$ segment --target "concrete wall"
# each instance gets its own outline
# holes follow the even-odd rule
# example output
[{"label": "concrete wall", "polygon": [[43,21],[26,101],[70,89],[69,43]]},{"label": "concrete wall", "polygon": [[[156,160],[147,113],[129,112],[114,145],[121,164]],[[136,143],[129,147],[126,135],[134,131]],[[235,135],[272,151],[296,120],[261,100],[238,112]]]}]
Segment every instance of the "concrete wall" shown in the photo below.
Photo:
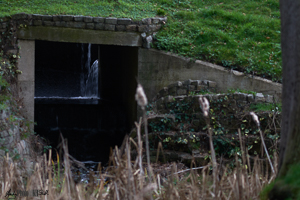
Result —
[{"label": "concrete wall", "polygon": [[164,87],[177,81],[181,81],[190,79],[195,80],[208,80],[216,82],[218,91],[226,91],[231,88],[234,89],[241,89],[254,91],[276,96],[281,98],[282,84],[272,82],[266,79],[258,77],[247,76],[244,74],[235,70],[231,71],[220,66],[198,60],[195,62],[183,57],[157,50],[151,49],[145,49],[139,48],[138,69],[138,80],[143,86],[149,100],[153,99],[159,91]]},{"label": "concrete wall", "polygon": [[24,114],[28,119],[29,120],[34,121],[34,98],[35,78],[34,74],[35,70],[35,41],[33,40],[19,40],[19,46],[22,48],[18,51],[21,57],[18,62],[18,67],[22,72],[22,74],[18,75],[18,82],[19,96],[24,99],[23,100],[23,105],[24,103],[23,110]]}]

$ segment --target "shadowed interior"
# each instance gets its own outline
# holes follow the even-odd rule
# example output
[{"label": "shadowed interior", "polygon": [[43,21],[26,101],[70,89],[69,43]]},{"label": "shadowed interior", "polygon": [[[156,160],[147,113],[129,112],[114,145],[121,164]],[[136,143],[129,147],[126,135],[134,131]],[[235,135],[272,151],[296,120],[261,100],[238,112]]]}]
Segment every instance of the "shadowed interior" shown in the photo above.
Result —
[{"label": "shadowed interior", "polygon": [[100,57],[99,70],[98,93],[100,98],[78,98],[81,94],[81,79],[82,73],[86,74],[85,66],[88,59],[88,44],[36,41],[35,46],[36,51],[35,56],[35,123],[35,132],[47,139],[52,147],[56,148],[60,141],[59,136],[60,131],[68,141],[69,151],[72,156],[79,160],[84,161],[92,160],[97,161],[106,162],[108,159],[110,148],[121,144],[125,134],[129,132],[136,118],[136,104],[134,97],[136,87],[136,83],[138,56],[138,48],[134,47],[115,46],[91,44],[90,65]]}]

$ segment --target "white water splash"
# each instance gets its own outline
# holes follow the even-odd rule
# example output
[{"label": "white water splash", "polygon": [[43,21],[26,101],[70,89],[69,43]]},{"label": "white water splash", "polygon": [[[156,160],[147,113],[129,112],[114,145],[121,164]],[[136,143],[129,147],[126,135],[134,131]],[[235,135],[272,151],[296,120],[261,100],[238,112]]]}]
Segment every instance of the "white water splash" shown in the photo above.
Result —
[{"label": "white water splash", "polygon": [[[91,60],[91,43],[88,44],[87,60],[85,64],[85,70],[83,66],[82,65],[82,70],[80,78],[81,94],[82,97],[88,97],[97,98],[99,97],[98,90],[98,60],[95,60],[92,66],[90,66]],[[84,48],[82,43],[82,52],[84,52]],[[82,62],[84,58],[84,54],[82,57]]]},{"label": "white water splash", "polygon": [[98,97],[98,60],[94,61],[93,65],[89,68],[88,75],[85,85],[85,93],[84,97],[94,97],[94,98]]}]

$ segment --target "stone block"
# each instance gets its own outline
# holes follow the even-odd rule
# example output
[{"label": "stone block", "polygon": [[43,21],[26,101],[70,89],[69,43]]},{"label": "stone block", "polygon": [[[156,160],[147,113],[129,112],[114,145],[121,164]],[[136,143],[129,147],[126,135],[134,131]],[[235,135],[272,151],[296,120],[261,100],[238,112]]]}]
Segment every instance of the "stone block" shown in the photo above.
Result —
[{"label": "stone block", "polygon": [[74,17],[75,16],[69,15],[62,15],[62,20],[68,22],[69,21],[73,21]]},{"label": "stone block", "polygon": [[104,29],[104,30],[111,31],[115,31],[115,25],[110,24],[105,24]]},{"label": "stone block", "polygon": [[66,22],[64,21],[56,21],[54,22],[55,26],[62,27],[66,27]]},{"label": "stone block", "polygon": [[2,23],[2,27],[4,30],[7,26],[7,23]]},{"label": "stone block", "polygon": [[19,153],[23,158],[24,155],[28,155],[29,153],[29,148],[28,143],[24,140],[20,140],[22,141],[18,142],[17,147],[17,149]]},{"label": "stone block", "polygon": [[265,95],[266,102],[269,103],[274,103],[274,99],[272,95]]},{"label": "stone block", "polygon": [[152,18],[152,24],[158,24],[160,22],[159,18]]},{"label": "stone block", "polygon": [[183,82],[184,87],[185,86],[189,85],[193,82],[191,81],[193,80],[189,79]]},{"label": "stone block", "polygon": [[164,102],[167,103],[175,101],[174,100],[173,96],[167,95],[169,96],[164,97]]},{"label": "stone block", "polygon": [[116,25],[116,31],[125,31],[126,29],[125,25]]},{"label": "stone block", "polygon": [[249,103],[254,102],[254,98],[253,94],[248,94],[247,96],[247,100]]},{"label": "stone block", "polygon": [[42,24],[42,20],[33,20],[33,25],[36,26],[41,26]]},{"label": "stone block", "polygon": [[164,110],[165,108],[164,97],[162,97],[156,101],[156,106],[157,110]]},{"label": "stone block", "polygon": [[32,16],[33,20],[42,20],[42,16],[44,15],[34,14]]},{"label": "stone block", "polygon": [[191,85],[194,85],[195,87],[202,84],[200,83],[203,81],[199,80],[192,80],[191,83]]},{"label": "stone block", "polygon": [[145,18],[143,19],[142,20],[142,24],[146,25],[150,25],[151,23],[151,18]]},{"label": "stone block", "polygon": [[13,14],[12,19],[20,20],[18,19],[27,19],[28,15],[25,13],[19,13],[14,15]]},{"label": "stone block", "polygon": [[132,20],[131,24],[140,25],[142,25],[142,22],[138,20]]},{"label": "stone block", "polygon": [[159,21],[160,23],[167,22],[167,17],[162,17],[164,18],[159,18]]},{"label": "stone block", "polygon": [[133,32],[137,31],[137,25],[127,25],[126,28],[127,31],[133,31]]},{"label": "stone block", "polygon": [[165,87],[159,91],[159,95],[160,97],[164,97],[168,95],[168,87]]},{"label": "stone block", "polygon": [[72,28],[74,28],[75,25],[73,24],[76,22],[72,21],[68,21],[67,20],[66,25],[65,27]]},{"label": "stone block", "polygon": [[160,24],[158,25],[149,25],[149,30],[152,32],[159,31],[161,29],[161,25]]},{"label": "stone block", "polygon": [[28,20],[32,20],[32,14],[27,14],[27,18]]},{"label": "stone block", "polygon": [[95,26],[94,23],[86,23],[86,28],[89,29],[94,29]]},{"label": "stone block", "polygon": [[77,22],[82,22],[84,17],[85,16],[74,16],[74,21]]},{"label": "stone block", "polygon": [[145,41],[143,43],[143,47],[147,49],[151,48],[151,44],[153,39],[152,40],[152,36],[147,36],[149,37],[146,37]]},{"label": "stone block", "polygon": [[127,25],[131,24],[131,19],[129,18],[121,18],[117,19],[117,24],[122,25]]},{"label": "stone block", "polygon": [[203,80],[201,84],[203,85],[207,85],[208,87],[208,80]]},{"label": "stone block", "polygon": [[239,93],[241,92],[237,92],[233,94],[233,98],[238,101],[243,101],[247,100],[247,94]]},{"label": "stone block", "polygon": [[265,102],[265,98],[263,94],[261,93],[257,93],[255,97],[255,102]]},{"label": "stone block", "polygon": [[149,30],[149,29],[148,25],[140,25],[142,26],[138,26],[138,32],[148,32]]},{"label": "stone block", "polygon": [[52,21],[45,21],[43,22],[45,26],[54,26],[54,22]]},{"label": "stone block", "polygon": [[194,86],[196,85],[188,85],[188,90],[190,91],[194,91],[196,87]]},{"label": "stone block", "polygon": [[246,105],[248,102],[246,101],[239,101],[238,104],[242,106]]},{"label": "stone block", "polygon": [[43,15],[42,18],[43,21],[52,21],[53,20],[53,16],[49,15]]},{"label": "stone block", "polygon": [[100,17],[94,17],[93,20],[94,22],[99,23],[104,23],[105,19],[106,18]]},{"label": "stone block", "polygon": [[168,85],[168,88],[177,87],[182,87],[182,85],[183,85],[181,81],[178,81],[172,84]]},{"label": "stone block", "polygon": [[61,21],[61,16],[57,15],[59,16],[53,16],[53,21]]},{"label": "stone block", "polygon": [[104,30],[104,24],[102,23],[95,23],[95,29],[98,30]]},{"label": "stone block", "polygon": [[117,18],[113,18],[109,17],[107,18],[105,18],[105,23],[108,24],[117,24]]},{"label": "stone block", "polygon": [[177,95],[187,95],[187,89],[179,88],[177,90]]},{"label": "stone block", "polygon": [[89,22],[87,23],[93,22],[93,17],[86,16],[84,17],[83,18],[84,22]]},{"label": "stone block", "polygon": [[73,22],[75,23],[71,23],[73,24],[73,28],[78,28],[82,29],[86,28],[86,23],[82,22]]},{"label": "stone block", "polygon": [[177,95],[177,87],[170,87],[172,88],[168,88],[169,95],[173,95],[173,96]]},{"label": "stone block", "polygon": [[216,88],[217,84],[216,82],[212,81],[208,81],[208,86],[211,88]]}]

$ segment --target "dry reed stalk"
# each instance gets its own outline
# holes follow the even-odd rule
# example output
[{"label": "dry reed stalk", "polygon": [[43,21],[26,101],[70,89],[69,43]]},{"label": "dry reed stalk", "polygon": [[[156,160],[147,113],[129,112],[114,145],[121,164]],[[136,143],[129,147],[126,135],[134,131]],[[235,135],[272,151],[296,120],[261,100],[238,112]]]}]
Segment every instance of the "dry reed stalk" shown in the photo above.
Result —
[{"label": "dry reed stalk", "polygon": [[211,153],[212,162],[213,166],[213,185],[214,187],[213,191],[214,195],[216,194],[217,176],[217,165],[215,152],[213,144],[212,134],[212,130],[210,126],[209,117],[209,101],[205,98],[207,97],[200,96],[199,98],[199,102],[201,106],[203,113],[204,116],[206,120],[206,124],[208,129],[209,135],[209,141]]},{"label": "dry reed stalk", "polygon": [[[132,179],[133,179],[133,176],[131,166],[130,152],[129,143],[127,139],[126,144],[127,159],[128,173],[128,181],[127,186],[129,187],[128,189],[129,195],[129,199],[135,199],[136,195],[134,183]],[[133,194],[133,198],[132,195],[130,189],[131,187]]]},{"label": "dry reed stalk", "polygon": [[138,84],[136,92],[135,98],[138,104],[141,108],[143,112],[144,126],[146,139],[146,154],[148,167],[148,171],[149,181],[152,182],[152,171],[150,163],[150,153],[149,146],[148,131],[148,127],[146,113],[145,108],[148,103],[147,98],[145,94],[142,86],[140,85],[142,84]]},{"label": "dry reed stalk", "polygon": [[[249,179],[244,176],[243,175],[246,174],[247,174],[247,161],[245,151],[245,149],[247,149],[245,145],[244,143],[243,145],[242,134],[241,136],[241,131],[242,130],[238,129],[239,138],[240,142],[240,147],[242,154],[242,162],[243,160],[242,172],[242,177],[244,181],[246,178],[246,184],[249,185]],[[246,193],[245,197],[248,198],[249,196],[248,186],[247,188],[243,187],[243,191],[245,189],[246,191]]]},{"label": "dry reed stalk", "polygon": [[136,129],[137,127],[138,143],[138,161],[140,170],[140,174],[143,175],[142,159],[142,149],[143,149],[141,137],[141,122],[142,118],[140,118],[139,121],[139,123],[136,123],[135,121]]},{"label": "dry reed stalk", "polygon": [[256,123],[258,127],[262,143],[266,154],[270,165],[272,170],[273,174],[275,174],[275,171],[270,158],[269,154],[264,141],[263,135],[261,130],[259,121],[257,116],[254,112],[250,112],[250,115],[252,115],[253,119]]}]

